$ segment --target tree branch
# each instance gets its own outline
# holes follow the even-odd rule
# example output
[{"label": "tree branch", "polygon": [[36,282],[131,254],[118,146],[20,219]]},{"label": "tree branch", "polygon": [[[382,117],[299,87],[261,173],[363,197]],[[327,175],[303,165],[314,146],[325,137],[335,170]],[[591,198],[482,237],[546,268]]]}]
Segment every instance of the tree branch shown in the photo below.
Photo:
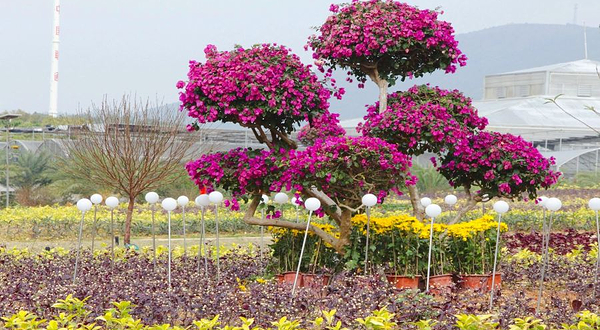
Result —
[{"label": "tree branch", "polygon": [[[263,220],[256,217],[254,215],[259,204],[262,199],[260,195],[253,196],[253,198],[244,215],[244,222],[252,225],[273,226],[291,229],[294,229],[302,231],[306,229],[306,223],[298,223],[275,219],[265,219]],[[317,235],[325,242],[331,245],[338,252],[342,254],[344,253],[344,247],[338,239],[316,226],[310,225],[309,230]]]}]

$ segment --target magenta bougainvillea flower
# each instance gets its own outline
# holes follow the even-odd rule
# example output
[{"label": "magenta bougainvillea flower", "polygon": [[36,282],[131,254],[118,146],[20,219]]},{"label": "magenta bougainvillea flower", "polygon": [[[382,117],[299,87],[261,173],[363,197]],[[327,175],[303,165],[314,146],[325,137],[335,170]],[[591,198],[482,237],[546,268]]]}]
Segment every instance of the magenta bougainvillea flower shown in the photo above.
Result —
[{"label": "magenta bougainvillea flower", "polygon": [[[294,54],[286,47],[273,44],[261,44],[247,49],[240,47],[231,51],[218,51],[214,45],[207,46],[205,50],[206,59],[205,63],[190,61],[187,82],[179,81],[176,87],[183,89],[180,93],[181,109],[186,110],[189,116],[201,123],[220,121],[238,123],[243,126],[264,125],[272,125],[288,133],[294,131],[294,126],[304,120],[308,111],[316,114],[325,112],[329,106],[328,101],[332,93],[306,65],[302,64],[298,56]],[[340,98],[343,91],[338,90],[333,92]],[[199,128],[197,124],[191,124],[192,128]]]},{"label": "magenta bougainvillea flower", "polygon": [[456,142],[442,158],[439,167],[440,172],[446,177],[452,186],[476,186],[480,188],[479,195],[487,194],[491,197],[522,198],[523,193],[531,199],[535,199],[538,189],[547,188],[556,183],[561,173],[549,169],[555,163],[553,158],[547,159],[530,143],[518,136],[493,132],[478,132]]},{"label": "magenta bougainvillea flower", "polygon": [[456,65],[466,65],[466,57],[458,48],[458,43],[454,37],[454,31],[449,23],[438,19],[438,12],[431,10],[422,10],[402,2],[389,0],[354,1],[353,2],[329,7],[332,13],[318,29],[318,33],[310,37],[308,45],[314,52],[313,56],[318,64],[347,69],[363,84],[366,79],[367,66],[376,66],[379,76],[393,84],[397,77],[418,77],[441,68],[448,73],[456,71]]},{"label": "magenta bougainvillea flower", "polygon": [[308,124],[307,124],[300,129],[297,135],[297,139],[305,145],[310,145],[314,143],[316,139],[321,139],[330,136],[344,136],[347,132],[340,125],[338,120],[339,114],[326,112],[314,118],[310,119]]},{"label": "magenta bougainvillea flower", "polygon": [[283,164],[286,169],[283,181],[291,185],[284,188],[300,189],[307,186],[315,186],[336,200],[344,202],[359,200],[365,192],[375,193],[382,200],[391,189],[399,193],[398,188],[409,184],[413,184],[417,181],[408,171],[411,165],[410,158],[398,150],[396,146],[378,138],[365,137],[330,136],[323,139],[316,139],[312,145],[301,151],[293,150]]},{"label": "magenta bougainvillea flower", "polygon": [[408,171],[411,164],[409,158],[398,150],[396,146],[378,138],[364,137],[330,136],[316,139],[312,145],[303,150],[281,150],[277,152],[269,150],[255,150],[239,148],[224,152],[202,155],[198,160],[190,162],[185,166],[196,185],[208,187],[209,192],[218,186],[231,192],[233,198],[227,205],[235,208],[239,207],[237,199],[245,199],[253,195],[284,190],[302,190],[307,187],[317,187],[329,196],[350,205],[359,206],[362,195],[367,192],[375,193],[382,201],[390,190],[400,193],[398,188],[408,184],[415,184],[416,180]]},{"label": "magenta bougainvillea flower", "polygon": [[487,124],[487,119],[478,116],[477,111],[471,104],[471,100],[456,90],[449,91],[426,85],[412,87],[405,92],[398,92],[389,95],[387,111],[379,112],[379,102],[369,107],[363,123],[359,124],[358,129],[363,135],[379,137],[398,146],[399,150],[411,155],[419,155],[425,152],[439,153],[447,149],[447,147],[466,137],[472,132],[484,129]]}]

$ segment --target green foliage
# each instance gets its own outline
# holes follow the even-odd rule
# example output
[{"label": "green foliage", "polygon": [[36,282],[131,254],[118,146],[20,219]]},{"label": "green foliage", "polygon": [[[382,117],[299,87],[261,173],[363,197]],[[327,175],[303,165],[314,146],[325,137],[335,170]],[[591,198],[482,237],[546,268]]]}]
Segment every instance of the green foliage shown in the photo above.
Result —
[{"label": "green foliage", "polygon": [[385,306],[379,310],[375,310],[372,314],[364,318],[360,318],[356,320],[360,325],[364,326],[365,329],[370,330],[387,330],[396,329],[397,323],[393,322],[394,314],[389,312]]},{"label": "green foliage", "polygon": [[61,310],[65,311],[74,317],[82,321],[91,313],[85,309],[86,301],[90,298],[87,297],[81,300],[72,296],[70,293],[65,299],[59,299],[57,303],[53,304],[52,307]]},{"label": "green foliage", "polygon": [[43,127],[47,125],[55,126],[62,125],[80,125],[84,123],[84,119],[80,116],[76,115],[63,115],[56,117],[49,116],[48,114],[35,112],[33,113],[29,113],[20,109],[12,111],[6,111],[1,114],[11,113],[12,114],[20,114],[21,116],[11,121],[11,127]]},{"label": "green foliage", "polygon": [[418,190],[422,193],[426,194],[435,193],[447,191],[447,192],[452,191],[452,189],[445,177],[440,174],[435,167],[431,166],[424,167],[417,164],[414,164],[409,171],[418,178],[417,185]]},{"label": "green foliage", "polygon": [[18,187],[34,187],[45,186],[49,184],[53,181],[51,175],[55,170],[54,164],[51,155],[45,152],[21,152],[16,163],[17,169],[17,173],[12,182]]},{"label": "green foliage", "polygon": [[433,330],[434,326],[438,324],[438,322],[434,320],[421,320],[417,322],[414,322],[413,325],[419,330]]},{"label": "green foliage", "polygon": [[600,329],[600,316],[594,313],[587,311],[583,311],[577,314],[577,318],[578,322],[571,324],[563,324],[563,330],[596,330]]},{"label": "green foliage", "polygon": [[458,329],[465,330],[493,330],[498,328],[499,323],[494,321],[495,315],[490,314],[484,315],[458,314],[460,315],[456,315],[457,320],[455,325]]},{"label": "green foliage", "polygon": [[[348,330],[336,316],[336,310],[321,310],[321,315],[303,324],[286,316],[282,317],[278,321],[271,322],[272,327],[266,328],[254,326],[254,319],[240,317],[238,325],[223,324],[219,320],[221,316],[217,315],[210,319],[203,319],[192,322],[192,326],[184,327],[168,324],[161,324],[147,325],[132,317],[131,313],[135,305],[128,301],[114,302],[113,307],[105,311],[103,315],[96,318],[98,324],[89,318],[90,313],[86,308],[85,304],[87,298],[81,300],[69,295],[52,306],[61,312],[49,319],[42,319],[33,313],[26,311],[20,311],[12,315],[0,319],[0,328],[5,329],[32,330],[98,330],[102,329],[119,330],[270,330]],[[430,318],[415,322],[409,322],[398,318],[395,314],[383,307],[373,311],[365,317],[356,319],[356,325],[350,329],[381,330],[390,330],[415,328],[419,330],[430,330],[438,328],[439,322]],[[484,315],[460,314],[456,316],[455,328],[462,330],[493,330],[498,329],[499,323],[495,321],[496,315]],[[587,311],[583,311],[578,314],[575,322],[562,324],[562,330],[595,330],[600,329],[600,315]],[[548,327],[541,320],[530,316],[514,319],[508,330],[544,330]]]},{"label": "green foliage", "polygon": [[521,318],[517,318],[514,320],[514,324],[513,324],[509,326],[509,330],[545,330],[547,326],[545,325],[541,319],[538,319],[534,317],[528,316],[529,317]]},{"label": "green foliage", "polygon": [[600,173],[590,172],[581,172],[576,174],[573,178],[569,178],[561,177],[556,187],[565,187],[583,189],[600,189]]}]

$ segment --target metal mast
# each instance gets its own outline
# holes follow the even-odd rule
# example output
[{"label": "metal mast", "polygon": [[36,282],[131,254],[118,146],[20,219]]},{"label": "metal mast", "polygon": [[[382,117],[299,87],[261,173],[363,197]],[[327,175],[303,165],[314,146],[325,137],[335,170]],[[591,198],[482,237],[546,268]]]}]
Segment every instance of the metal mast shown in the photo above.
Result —
[{"label": "metal mast", "polygon": [[60,22],[60,0],[54,0],[53,15],[53,28],[52,49],[51,72],[50,88],[50,92],[49,115],[55,118],[58,114],[57,107],[58,100],[57,98],[59,73],[58,72],[59,48]]}]

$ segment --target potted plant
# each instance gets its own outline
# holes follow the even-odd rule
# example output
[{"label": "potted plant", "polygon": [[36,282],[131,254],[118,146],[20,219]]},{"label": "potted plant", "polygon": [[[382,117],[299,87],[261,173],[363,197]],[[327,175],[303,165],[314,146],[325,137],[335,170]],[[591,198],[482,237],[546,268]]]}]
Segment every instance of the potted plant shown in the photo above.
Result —
[{"label": "potted plant", "polygon": [[318,272],[317,269],[323,262],[323,260],[331,260],[335,258],[332,254],[336,253],[330,249],[327,249],[321,238],[317,238],[317,242],[315,242],[314,247],[308,268],[309,273],[302,273],[302,287],[308,287],[318,289],[328,285],[331,276],[326,273],[330,272],[324,267],[319,267],[321,268]]},{"label": "potted plant", "polygon": [[[432,249],[432,254],[431,273],[435,275],[429,277],[429,292],[433,294],[441,294],[448,293],[454,289],[455,283],[453,275],[454,269],[453,264],[448,260],[447,247],[446,241],[447,237],[443,237],[439,235],[435,235],[438,237],[434,237],[434,245]],[[427,269],[423,270],[426,274]]]},{"label": "potted plant", "polygon": [[[316,235],[309,233],[306,244],[297,284],[298,287],[309,287],[318,288],[328,284],[330,277],[327,273],[327,266],[339,259],[336,255],[335,251],[329,247]],[[273,264],[271,266],[276,271],[281,272],[275,276],[279,283],[293,284],[295,280],[296,268],[298,264],[300,251],[304,233],[297,230],[270,227],[269,229],[274,243],[270,246],[275,257]],[[318,226],[325,230],[332,231],[332,225],[315,223],[313,225]],[[317,269],[322,269],[318,272],[317,273]]]},{"label": "potted plant", "polygon": [[[422,276],[418,275],[421,268],[425,265],[427,260],[422,255],[420,251],[421,245],[418,233],[414,229],[409,223],[418,219],[411,217],[411,219],[398,219],[396,228],[391,232],[391,236],[392,258],[389,269],[386,275],[388,282],[398,289],[417,289],[420,287]],[[401,230],[398,228],[408,228],[408,230]]]},{"label": "potted plant", "polygon": [[[488,291],[491,289],[492,279],[490,274],[493,263],[494,252],[496,241],[496,223],[491,215],[484,215],[483,217],[467,222],[457,224],[449,229],[449,234],[450,242],[449,247],[451,252],[454,257],[454,265],[459,274],[459,288]],[[501,279],[501,274],[496,273],[495,286],[499,286]],[[502,228],[506,229],[505,224]]]}]

